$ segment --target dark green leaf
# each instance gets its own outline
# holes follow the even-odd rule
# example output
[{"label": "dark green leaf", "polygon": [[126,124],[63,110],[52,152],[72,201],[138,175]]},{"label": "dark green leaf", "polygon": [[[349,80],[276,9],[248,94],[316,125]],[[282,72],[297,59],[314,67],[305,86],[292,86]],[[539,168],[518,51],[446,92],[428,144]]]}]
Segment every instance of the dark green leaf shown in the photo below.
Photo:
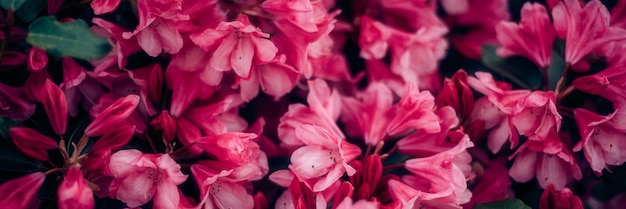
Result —
[{"label": "dark green leaf", "polygon": [[540,87],[542,80],[542,75],[538,68],[531,62],[523,58],[519,57],[504,58],[500,57],[496,54],[497,46],[488,45],[484,45],[481,50],[481,59],[484,64],[496,73],[516,84],[524,88],[532,89],[536,89]]},{"label": "dark green leaf", "polygon": [[41,17],[32,22],[29,28],[29,32],[26,41],[35,46],[45,49],[50,54],[56,56],[68,56],[81,59],[90,60],[98,59],[104,57],[113,47],[106,38],[98,36],[92,32],[84,21],[79,19],[69,22],[58,22],[54,16],[49,16],[45,17]]},{"label": "dark green leaf", "polygon": [[26,0],[0,0],[0,6],[7,10],[10,8],[12,8],[15,12],[15,10],[19,9]]},{"label": "dark green leaf", "polygon": [[521,200],[517,199],[508,199],[506,200],[493,202],[485,203],[479,203],[474,206],[473,209],[531,209],[530,207],[524,204]]},{"label": "dark green leaf", "polygon": [[557,52],[553,51],[551,57],[551,63],[549,69],[549,84],[550,89],[554,90],[563,72],[565,67],[565,63],[564,58],[561,57]]},{"label": "dark green leaf", "polygon": [[12,119],[6,116],[0,116],[0,136],[1,136],[5,139],[9,139],[8,131],[11,127],[20,125],[21,124],[18,120]]},{"label": "dark green leaf", "polygon": [[45,8],[46,8],[47,1],[45,0],[28,0],[15,12],[20,19],[25,22],[29,22],[36,18],[41,11]]}]

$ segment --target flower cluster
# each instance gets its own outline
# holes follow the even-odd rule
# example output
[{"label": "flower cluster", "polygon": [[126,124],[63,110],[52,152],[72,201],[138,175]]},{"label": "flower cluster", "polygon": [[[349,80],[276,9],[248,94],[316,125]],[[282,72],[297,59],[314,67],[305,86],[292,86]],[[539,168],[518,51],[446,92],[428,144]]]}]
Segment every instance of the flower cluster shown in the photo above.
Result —
[{"label": "flower cluster", "polygon": [[187,209],[288,209],[358,209],[466,208],[517,197],[541,209],[570,208],[619,208],[626,197],[626,187],[609,185],[623,175],[626,158],[626,55],[626,1],[619,1],[608,8],[599,0],[550,0],[525,4],[511,12],[508,0],[366,0],[360,1],[306,0],[92,0],[89,4],[49,0],[47,13],[63,19],[57,25],[83,22],[75,11],[85,12],[91,26],[89,35],[107,40],[109,49],[98,59],[80,57],[36,40],[43,36],[35,28],[43,21],[15,20],[24,16],[15,3],[38,7],[34,2],[3,3],[0,60],[0,130],[1,137],[0,169],[9,173],[0,175],[0,206],[10,208],[36,208],[54,204],[63,209],[122,208]]}]

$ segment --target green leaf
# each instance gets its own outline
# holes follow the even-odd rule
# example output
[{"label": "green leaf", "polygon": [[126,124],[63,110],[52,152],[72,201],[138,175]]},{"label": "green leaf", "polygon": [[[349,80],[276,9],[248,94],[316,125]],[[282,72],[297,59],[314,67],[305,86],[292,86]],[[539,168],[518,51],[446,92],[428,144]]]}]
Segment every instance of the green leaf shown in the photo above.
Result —
[{"label": "green leaf", "polygon": [[481,61],[489,68],[499,75],[524,88],[531,89],[535,89],[539,88],[542,82],[542,75],[538,68],[531,62],[523,58],[519,57],[503,58],[498,56],[496,53],[497,46],[489,45],[484,45],[481,49]]},{"label": "green leaf", "polygon": [[26,0],[0,0],[0,6],[7,10],[10,8],[12,8],[15,12],[15,10],[19,9]]},{"label": "green leaf", "polygon": [[549,79],[549,85],[550,89],[554,90],[563,72],[565,67],[565,63],[564,58],[560,56],[557,52],[553,51],[551,56],[551,60],[549,70],[549,75],[548,73]]},{"label": "green leaf", "polygon": [[506,200],[493,202],[485,203],[479,203],[474,206],[473,209],[531,209],[530,207],[524,204],[521,200],[517,199],[508,199]]},{"label": "green leaf", "polygon": [[40,48],[46,49],[49,54],[56,56],[68,56],[80,59],[93,60],[104,57],[113,47],[106,38],[98,36],[92,32],[84,21],[79,19],[69,22],[58,22],[54,16],[47,16],[38,18],[30,24],[29,31],[26,41],[31,44]]},{"label": "green leaf", "polygon": [[31,21],[39,15],[44,8],[46,8],[47,2],[46,0],[28,0],[15,12],[18,17],[23,21],[25,22],[29,22]]}]

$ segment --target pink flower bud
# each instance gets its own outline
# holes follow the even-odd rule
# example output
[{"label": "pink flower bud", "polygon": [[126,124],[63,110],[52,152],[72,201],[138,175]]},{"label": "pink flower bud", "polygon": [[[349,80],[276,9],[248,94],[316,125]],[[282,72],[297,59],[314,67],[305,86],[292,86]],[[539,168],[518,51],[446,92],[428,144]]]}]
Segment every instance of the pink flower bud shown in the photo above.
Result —
[{"label": "pink flower bud", "polygon": [[30,128],[20,127],[17,127],[9,129],[9,133],[14,143],[19,150],[27,156],[34,159],[38,160],[43,161],[48,159],[48,155],[47,150],[51,150],[57,147],[57,143],[52,139],[37,132],[37,131]]},{"label": "pink flower bud", "polygon": [[45,175],[41,172],[37,172],[8,181],[0,185],[0,204],[4,208],[30,208],[35,200],[34,199],[36,196],[45,179]]},{"label": "pink flower bud", "polygon": [[88,186],[87,182],[80,171],[77,167],[71,167],[62,182],[59,186],[57,194],[58,203],[59,209],[90,209],[94,208],[94,203],[93,190]]},{"label": "pink flower bud", "polygon": [[48,58],[46,53],[45,50],[38,48],[34,47],[29,51],[28,58],[28,67],[27,69],[32,72],[37,72],[43,69],[47,66],[48,62]]},{"label": "pink flower bud", "polygon": [[575,196],[567,187],[559,191],[555,191],[554,185],[550,184],[543,193],[540,200],[540,209],[580,209],[584,208],[581,201],[579,197]]},{"label": "pink flower bud", "polygon": [[67,100],[63,91],[55,84],[50,80],[46,80],[43,86],[42,90],[39,94],[39,98],[40,98],[49,119],[53,129],[56,134],[61,135],[65,133],[67,127],[68,109]]},{"label": "pink flower bud", "polygon": [[123,122],[131,115],[137,106],[139,102],[139,96],[135,95],[129,95],[119,99],[104,110],[99,114],[85,130],[85,134],[90,137],[102,135],[108,130],[120,125]]}]

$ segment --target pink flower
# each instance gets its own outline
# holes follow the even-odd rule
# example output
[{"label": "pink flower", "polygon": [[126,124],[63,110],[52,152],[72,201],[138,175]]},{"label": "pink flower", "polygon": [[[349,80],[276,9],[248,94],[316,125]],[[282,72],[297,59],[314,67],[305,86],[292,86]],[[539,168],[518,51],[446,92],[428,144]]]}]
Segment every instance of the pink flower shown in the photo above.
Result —
[{"label": "pink flower", "polygon": [[7,181],[0,185],[0,206],[8,208],[38,208],[38,204],[36,199],[38,192],[45,180],[45,175],[41,172],[36,172],[24,176]]},{"label": "pink flower", "polygon": [[523,100],[518,103],[516,112],[511,120],[521,135],[528,136],[532,140],[543,140],[551,130],[560,130],[561,122],[562,117],[559,114],[556,107],[556,97],[553,91],[534,91],[526,96]]},{"label": "pink flower", "polygon": [[320,15],[316,13],[319,8],[314,8],[311,1],[307,0],[284,1],[280,0],[267,0],[262,3],[261,7],[267,11],[278,16],[280,20],[281,19],[286,20],[290,23],[294,25],[307,32],[315,32],[319,30],[316,24],[317,19]]},{"label": "pink flower", "polygon": [[351,98],[343,98],[342,103],[343,110],[342,111],[342,119],[348,128],[346,130],[354,131],[357,136],[363,136],[365,143],[371,146],[375,146],[381,141],[385,140],[387,127],[388,124],[394,116],[395,110],[393,106],[393,96],[390,90],[384,85],[380,83],[371,83],[365,91],[358,95],[361,99]]},{"label": "pink flower", "polygon": [[269,95],[273,96],[277,99],[282,97],[291,91],[295,86],[301,73],[291,66],[285,64],[286,60],[286,55],[281,55],[275,57],[271,62],[257,65],[253,67],[250,73],[250,77],[246,79],[240,79],[240,90],[242,99],[249,101],[256,97],[260,88]]},{"label": "pink flower", "polygon": [[102,111],[92,122],[85,130],[85,134],[88,136],[99,136],[103,134],[108,130],[114,127],[119,125],[127,119],[135,110],[139,101],[139,97],[136,95],[128,95],[130,96],[123,97],[119,99]]},{"label": "pink flower", "polygon": [[50,80],[46,80],[42,88],[42,90],[39,94],[39,98],[44,107],[53,129],[56,134],[61,135],[65,133],[67,127],[68,113],[68,109],[67,100],[63,91],[55,84]]},{"label": "pink flower", "polygon": [[232,165],[242,165],[251,161],[251,157],[259,151],[259,146],[251,140],[257,137],[257,134],[245,133],[232,132],[230,133],[225,133],[220,135],[203,137],[197,141],[199,147],[208,153],[216,157],[221,161],[234,164]]},{"label": "pink flower", "polygon": [[94,208],[94,203],[93,190],[88,186],[87,181],[83,176],[80,170],[76,167],[71,167],[68,171],[66,175],[61,183],[58,188],[57,195],[58,204],[60,209],[90,209]]},{"label": "pink flower", "polygon": [[571,190],[567,188],[564,188],[559,191],[555,191],[555,187],[550,184],[544,191],[541,196],[539,207],[539,209],[583,209],[584,207],[579,197],[573,194]]},{"label": "pink flower", "polygon": [[449,138],[450,130],[458,126],[459,124],[459,120],[456,116],[455,111],[450,106],[445,106],[435,112],[438,118],[437,124],[442,129],[438,132],[430,133],[416,132],[397,141],[398,151],[404,154],[412,156],[417,156],[421,157],[434,155],[454,147],[457,143],[457,141],[447,140]]},{"label": "pink flower", "polygon": [[381,59],[386,55],[389,46],[388,41],[391,36],[392,31],[386,26],[382,23],[374,20],[368,16],[363,16],[359,18],[360,22],[359,45],[361,49],[360,56],[367,60],[374,59]]},{"label": "pink flower", "polygon": [[189,19],[189,16],[183,15],[181,14],[182,6],[182,0],[168,0],[164,1],[156,0],[137,0],[139,19],[139,24],[134,32],[124,32],[122,36],[126,39],[130,39],[135,36],[137,36],[138,43],[145,52],[149,55],[155,57],[163,51],[172,54],[178,53],[183,45],[183,40],[181,35],[178,30],[174,21],[179,20],[184,20]]},{"label": "pink flower", "polygon": [[180,198],[178,192],[177,185],[182,183],[188,178],[180,170],[181,166],[176,163],[168,154],[144,154],[138,150],[121,150],[112,155],[110,163],[108,167],[111,175],[115,178],[109,187],[109,191],[112,198],[118,199],[125,203],[130,207],[137,207],[145,204],[154,198],[154,204],[153,208],[160,209],[165,209],[174,208],[178,205]]},{"label": "pink flower", "polygon": [[566,40],[565,53],[565,61],[571,65],[575,65],[587,55],[597,50],[605,44],[613,41],[626,39],[626,37],[620,28],[609,26],[610,16],[609,12],[599,0],[593,0],[587,3],[583,8],[578,0],[565,0],[554,7],[552,11],[552,15],[554,20],[554,25],[558,36]]},{"label": "pink flower", "polygon": [[353,167],[348,164],[358,156],[360,155],[361,151],[358,147],[347,142],[340,136],[335,135],[326,129],[322,127],[310,125],[302,125],[296,129],[296,136],[306,145],[294,151],[291,156],[291,170],[311,188],[316,192],[322,191],[328,188],[346,172],[351,177],[356,171]]},{"label": "pink flower", "polygon": [[191,34],[190,37],[193,42],[205,51],[215,50],[208,64],[212,70],[223,72],[232,69],[239,77],[248,78],[253,64],[254,58],[258,61],[265,62],[270,62],[275,56],[278,50],[274,44],[269,40],[269,34],[263,32],[258,28],[251,24],[246,15],[240,15],[236,21],[230,22],[222,22],[214,29],[207,29],[198,33]]},{"label": "pink flower", "polygon": [[93,9],[95,14],[98,15],[100,15],[114,11],[119,5],[121,1],[122,0],[93,0],[90,5]]},{"label": "pink flower", "polygon": [[252,209],[254,206],[254,198],[246,190],[241,179],[232,179],[233,173],[234,171],[231,166],[223,162],[215,161],[202,160],[191,166],[191,171],[195,180],[198,184],[200,188],[201,201],[198,207],[204,205],[204,208],[233,208]]},{"label": "pink flower", "polygon": [[603,116],[582,108],[577,108],[574,112],[575,119],[582,139],[574,148],[574,151],[584,150],[585,157],[589,163],[591,167],[596,173],[600,174],[607,165],[620,165],[626,162],[626,154],[617,150],[622,150],[626,149],[626,144],[622,137],[626,131],[617,129],[616,128],[619,119],[618,119],[616,114],[619,110],[619,109],[607,116]]},{"label": "pink flower", "polygon": [[396,135],[405,133],[414,129],[418,130],[422,130],[428,133],[432,133],[439,132],[441,129],[438,123],[439,119],[437,115],[434,113],[435,107],[434,97],[432,95],[429,91],[419,91],[415,85],[408,83],[404,89],[404,94],[398,104],[398,110],[394,118],[388,123],[387,132],[390,135]]},{"label": "pink flower", "polygon": [[[458,205],[469,202],[472,194],[467,187],[466,178],[462,169],[465,163],[469,164],[469,162],[456,162],[455,157],[465,152],[466,149],[474,145],[469,139],[470,138],[466,136],[461,139],[457,145],[450,149],[429,157],[423,158],[416,158],[405,161],[405,168],[414,175],[408,175],[403,177],[403,181],[408,185],[419,191],[422,195],[414,196],[408,204],[413,201],[417,204],[428,205],[432,207],[440,207]],[[426,198],[421,201],[420,198]]]},{"label": "pink flower", "polygon": [[411,34],[402,32],[395,33],[391,39],[391,71],[400,76],[407,82],[417,83],[421,87],[428,86],[428,82],[434,82],[428,79],[436,79],[428,76],[437,72],[439,60],[443,59],[448,45],[447,41],[443,37],[448,31],[447,27],[437,26],[420,28],[417,32]]},{"label": "pink flower", "polygon": [[529,140],[521,146],[511,158],[517,156],[508,174],[517,182],[529,182],[535,175],[541,187],[545,188],[550,184],[554,184],[555,188],[559,189],[564,188],[567,182],[573,178],[578,179],[582,179],[582,173],[576,161],[569,150],[564,146],[555,130],[551,130],[548,135],[543,141]]},{"label": "pink flower", "polygon": [[598,95],[603,97],[614,103],[618,103],[625,100],[626,98],[624,82],[626,82],[626,72],[622,69],[626,66],[626,62],[618,62],[597,73],[590,75],[579,77],[573,81],[572,85],[577,89],[590,94],[594,95]]},{"label": "pink flower", "polygon": [[48,155],[47,151],[57,148],[57,144],[55,140],[41,134],[35,130],[30,128],[22,127],[14,127],[9,129],[9,134],[14,143],[19,150],[27,156],[34,159],[42,161],[48,160]]},{"label": "pink flower", "polygon": [[525,3],[521,11],[521,21],[519,25],[512,22],[501,21],[496,28],[498,41],[503,45],[497,51],[498,55],[505,57],[515,55],[519,55],[529,59],[541,68],[545,68],[549,66],[551,57],[553,44],[556,34],[550,22],[550,19],[543,5],[536,3]]},{"label": "pink flower", "polygon": [[280,118],[280,123],[278,127],[278,136],[283,144],[290,148],[296,148],[305,144],[296,136],[295,130],[302,125],[313,125],[322,127],[326,129],[336,136],[343,136],[342,132],[337,126],[335,122],[340,115],[341,109],[341,99],[338,92],[333,90],[327,85],[325,81],[317,79],[308,81],[309,93],[307,97],[308,107],[301,104],[291,104],[288,111]]}]

